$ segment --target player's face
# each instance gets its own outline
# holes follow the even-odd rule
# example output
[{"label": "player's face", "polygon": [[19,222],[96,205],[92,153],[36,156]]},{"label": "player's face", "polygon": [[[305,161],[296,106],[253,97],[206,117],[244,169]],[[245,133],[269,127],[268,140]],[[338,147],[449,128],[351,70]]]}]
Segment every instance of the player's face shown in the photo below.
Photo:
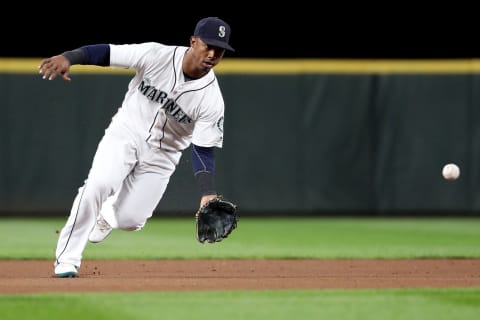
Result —
[{"label": "player's face", "polygon": [[220,62],[224,55],[225,49],[209,45],[204,42],[199,38],[195,37],[192,37],[191,41],[192,55],[193,59],[192,63],[196,69],[204,74],[206,74]]}]

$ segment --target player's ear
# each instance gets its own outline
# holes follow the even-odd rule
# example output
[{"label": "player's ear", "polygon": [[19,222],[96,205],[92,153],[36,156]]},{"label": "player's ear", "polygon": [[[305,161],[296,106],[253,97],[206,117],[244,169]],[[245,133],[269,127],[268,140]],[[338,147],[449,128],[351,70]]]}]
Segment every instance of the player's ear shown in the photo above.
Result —
[{"label": "player's ear", "polygon": [[194,47],[195,43],[197,43],[197,37],[193,36],[191,36],[190,39],[190,46],[193,47]]}]

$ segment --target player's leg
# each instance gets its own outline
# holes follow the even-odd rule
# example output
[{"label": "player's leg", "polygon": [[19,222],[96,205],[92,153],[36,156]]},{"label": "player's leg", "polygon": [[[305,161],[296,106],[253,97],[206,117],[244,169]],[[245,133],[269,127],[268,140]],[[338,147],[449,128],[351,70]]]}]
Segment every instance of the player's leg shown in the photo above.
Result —
[{"label": "player's leg", "polygon": [[152,150],[148,148],[140,154],[139,163],[135,168],[123,182],[121,187],[115,196],[115,201],[112,201],[108,206],[104,205],[102,209],[101,214],[111,227],[131,231],[136,230],[140,230],[152,215],[154,210],[162,198],[170,179],[180,158],[180,153],[169,153],[158,149]]},{"label": "player's leg", "polygon": [[118,196],[115,202],[111,204],[107,210],[102,210],[102,215],[112,228],[116,228],[129,231],[137,231],[143,228],[147,219],[151,217],[153,212],[163,195],[169,182],[169,178],[162,177],[155,173],[144,173],[144,174],[127,177],[119,191]]},{"label": "player's leg", "polygon": [[62,263],[71,264],[80,267],[82,255],[84,249],[87,243],[89,234],[94,226],[98,212],[99,212],[103,202],[118,189],[124,179],[136,164],[136,145],[123,128],[115,127],[110,127],[106,131],[104,136],[98,146],[88,177],[84,185],[80,188],[72,206],[69,217],[65,225],[61,230],[57,244],[55,265]]},{"label": "player's leg", "polygon": [[113,229],[111,225],[106,221],[104,217],[113,215],[113,203],[115,202],[118,195],[118,189],[114,195],[109,196],[103,203],[99,214],[96,219],[96,223],[89,235],[88,240],[93,243],[98,243],[102,241],[111,233]]}]

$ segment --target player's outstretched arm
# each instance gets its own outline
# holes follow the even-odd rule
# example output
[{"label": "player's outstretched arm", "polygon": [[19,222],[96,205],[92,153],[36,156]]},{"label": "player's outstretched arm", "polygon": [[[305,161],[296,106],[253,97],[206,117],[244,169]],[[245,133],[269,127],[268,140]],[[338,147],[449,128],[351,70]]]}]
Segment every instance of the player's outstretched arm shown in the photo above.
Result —
[{"label": "player's outstretched arm", "polygon": [[71,65],[69,61],[65,56],[61,55],[58,55],[42,60],[39,66],[39,73],[43,75],[43,79],[53,80],[58,76],[56,75],[61,75],[65,81],[71,81],[70,74],[70,67]]}]

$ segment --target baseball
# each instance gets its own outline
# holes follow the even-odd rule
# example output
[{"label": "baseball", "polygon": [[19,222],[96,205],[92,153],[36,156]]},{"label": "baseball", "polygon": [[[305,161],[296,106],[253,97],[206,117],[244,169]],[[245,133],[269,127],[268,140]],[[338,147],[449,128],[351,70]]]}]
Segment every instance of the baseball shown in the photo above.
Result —
[{"label": "baseball", "polygon": [[460,173],[460,169],[459,168],[456,164],[451,163],[444,165],[442,172],[443,177],[447,180],[455,180],[459,177]]}]

